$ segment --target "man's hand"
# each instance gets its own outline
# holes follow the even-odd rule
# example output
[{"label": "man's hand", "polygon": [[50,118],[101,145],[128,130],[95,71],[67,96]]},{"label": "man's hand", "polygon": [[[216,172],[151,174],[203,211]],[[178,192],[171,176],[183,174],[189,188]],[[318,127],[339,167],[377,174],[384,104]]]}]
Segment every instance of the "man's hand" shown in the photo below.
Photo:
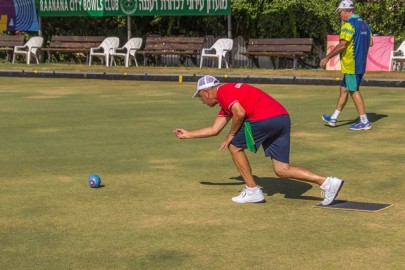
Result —
[{"label": "man's hand", "polygon": [[224,141],[221,145],[219,150],[223,151],[223,150],[227,149],[229,145],[233,139],[235,135],[228,134]]},{"label": "man's hand", "polygon": [[347,47],[348,43],[346,40],[341,39],[337,46],[324,58],[320,61],[320,67],[323,68],[324,68],[329,60],[335,56],[339,54]]},{"label": "man's hand", "polygon": [[223,143],[221,145],[220,149],[221,151],[227,149],[229,145],[242,125],[246,116],[246,114],[245,110],[241,105],[239,102],[235,102],[232,106],[231,108],[232,116],[232,124],[229,132]]},{"label": "man's hand", "polygon": [[174,135],[181,139],[185,139],[190,138],[188,131],[183,129],[178,128],[174,130],[173,129],[173,133],[176,134]]},{"label": "man's hand", "polygon": [[323,58],[320,62],[320,67],[323,68],[325,67],[329,60],[329,59],[325,57],[326,58]]}]

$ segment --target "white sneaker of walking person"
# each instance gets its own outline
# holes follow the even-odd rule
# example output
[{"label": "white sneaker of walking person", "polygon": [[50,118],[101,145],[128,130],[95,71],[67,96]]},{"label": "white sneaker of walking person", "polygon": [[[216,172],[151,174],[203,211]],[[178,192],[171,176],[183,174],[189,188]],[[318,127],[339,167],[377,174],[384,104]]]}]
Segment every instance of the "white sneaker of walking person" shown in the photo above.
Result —
[{"label": "white sneaker of walking person", "polygon": [[331,176],[326,179],[326,180],[320,187],[322,190],[322,195],[324,199],[321,204],[324,205],[330,205],[334,200],[337,196],[344,183],[344,181],[338,178]]},{"label": "white sneaker of walking person", "polygon": [[254,188],[245,187],[238,196],[232,198],[232,201],[236,203],[259,203],[264,202],[266,201],[262,191],[260,187],[257,186]]}]

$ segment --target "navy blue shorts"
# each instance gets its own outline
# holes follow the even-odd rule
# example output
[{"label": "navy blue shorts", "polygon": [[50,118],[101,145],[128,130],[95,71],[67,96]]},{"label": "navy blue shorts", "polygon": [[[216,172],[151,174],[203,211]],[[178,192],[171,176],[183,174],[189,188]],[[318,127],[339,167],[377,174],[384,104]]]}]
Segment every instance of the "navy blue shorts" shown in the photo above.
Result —
[{"label": "navy blue shorts", "polygon": [[[280,162],[289,163],[290,143],[290,132],[291,124],[289,115],[281,115],[279,116],[270,118],[263,120],[250,122],[255,143],[257,149],[261,146],[263,146],[264,152],[266,157],[270,157]],[[239,148],[246,149],[246,141],[244,131],[244,124],[236,134],[231,144]]]}]

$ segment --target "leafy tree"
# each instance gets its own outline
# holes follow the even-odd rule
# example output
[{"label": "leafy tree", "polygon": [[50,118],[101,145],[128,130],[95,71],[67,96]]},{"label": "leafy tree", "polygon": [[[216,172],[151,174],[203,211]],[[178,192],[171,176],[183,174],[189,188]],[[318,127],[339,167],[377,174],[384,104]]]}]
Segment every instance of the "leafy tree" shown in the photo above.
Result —
[{"label": "leafy tree", "polygon": [[[314,38],[316,44],[321,45],[325,45],[327,34],[338,34],[341,26],[341,22],[339,17],[335,10],[340,1],[322,0],[234,0],[232,3],[232,12],[234,35],[241,35],[246,38],[253,37],[257,38],[262,37],[309,37]],[[396,47],[405,39],[405,0],[356,0],[356,10],[370,26],[374,34],[395,36]]]},{"label": "leafy tree", "polygon": [[[312,37],[317,45],[326,45],[326,34],[339,34],[341,23],[338,15],[335,11],[340,0],[232,0],[231,8],[232,18],[232,36],[242,36],[246,38],[289,37]],[[145,36],[151,34],[156,34],[164,36],[174,35],[197,36],[202,35],[227,36],[227,16],[154,16],[138,17],[131,17],[132,36]],[[42,17],[42,28],[44,37],[48,40],[52,34],[69,35],[115,35],[123,39],[127,37],[126,16],[116,17]],[[356,0],[356,10],[370,26],[374,34],[395,35],[397,46],[405,37],[405,0]]]},{"label": "leafy tree", "polygon": [[246,38],[250,37],[277,38],[309,37],[314,38],[315,42],[319,44],[324,44],[326,35],[336,31],[337,27],[338,19],[334,11],[336,9],[335,2],[328,0],[266,0],[257,1],[251,0],[236,0],[232,2],[232,15],[237,24],[236,28],[239,33]]},{"label": "leafy tree", "polygon": [[397,47],[405,38],[405,0],[360,0],[355,3],[357,3],[356,12],[360,13],[363,19],[369,24],[373,34],[384,35],[388,36],[389,35],[395,36],[395,40]]},{"label": "leafy tree", "polygon": [[151,29],[152,33],[157,34],[164,36],[176,35],[195,36],[208,35],[221,36],[227,33],[227,20],[226,16],[155,16],[151,22]]}]

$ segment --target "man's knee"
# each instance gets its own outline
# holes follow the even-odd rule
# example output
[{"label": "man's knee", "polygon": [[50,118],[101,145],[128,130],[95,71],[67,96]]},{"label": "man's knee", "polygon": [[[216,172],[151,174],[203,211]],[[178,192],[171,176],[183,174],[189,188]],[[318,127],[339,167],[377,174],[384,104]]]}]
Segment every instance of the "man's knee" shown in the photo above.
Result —
[{"label": "man's knee", "polygon": [[245,150],[242,148],[236,147],[235,145],[229,144],[228,149],[231,153],[232,154],[237,153]]},{"label": "man's knee", "polygon": [[277,176],[277,177],[282,178],[289,178],[290,175],[289,170],[289,165],[287,164],[281,164],[283,165],[274,166],[274,171]]},{"label": "man's knee", "polygon": [[282,178],[288,178],[288,174],[286,170],[284,169],[275,169],[274,171],[277,176],[277,177]]},{"label": "man's knee", "polygon": [[340,91],[341,95],[347,95],[348,93],[348,91],[346,87],[340,87]]}]

